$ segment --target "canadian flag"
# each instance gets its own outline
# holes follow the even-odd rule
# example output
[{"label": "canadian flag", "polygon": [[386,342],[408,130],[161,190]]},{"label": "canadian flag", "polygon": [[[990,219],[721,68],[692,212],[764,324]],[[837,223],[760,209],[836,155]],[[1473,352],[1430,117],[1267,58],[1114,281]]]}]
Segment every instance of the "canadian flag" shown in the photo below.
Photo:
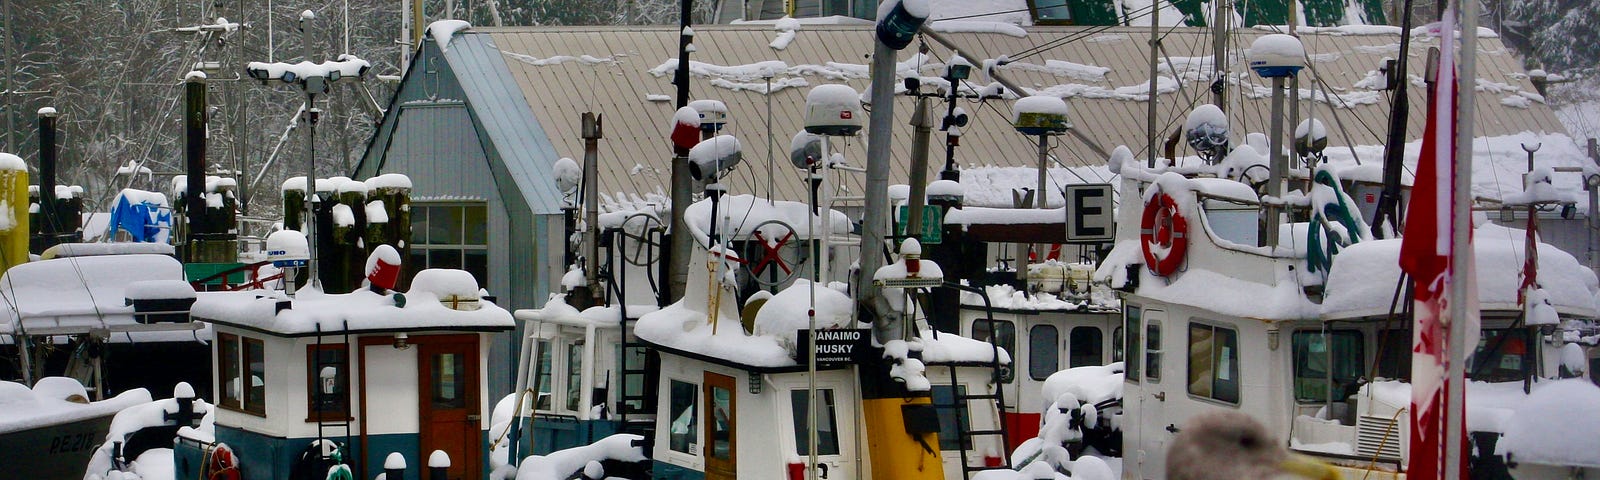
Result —
[{"label": "canadian flag", "polygon": [[[1465,215],[1470,205],[1456,205],[1454,201],[1454,178],[1457,173],[1455,143],[1455,46],[1447,40],[1441,50],[1438,78],[1431,96],[1414,185],[1408,207],[1399,263],[1414,282],[1414,303],[1411,429],[1407,477],[1417,479],[1444,479],[1446,461],[1460,462],[1464,473],[1467,460],[1465,447],[1457,459],[1446,459],[1444,438],[1448,435],[1466,436],[1466,431],[1446,432],[1447,414],[1450,405],[1461,405],[1465,398],[1446,398],[1447,386],[1452,382],[1464,382],[1464,378],[1447,378],[1449,362],[1464,362],[1468,352],[1449,352],[1450,322],[1460,320],[1468,337],[1461,344],[1474,349],[1479,328],[1475,282],[1471,281],[1472,265],[1463,265],[1467,274],[1467,298],[1453,299],[1449,298],[1453,254],[1457,248],[1468,249],[1466,258],[1472,259],[1470,233],[1466,245],[1452,244],[1452,215],[1459,209]],[[1440,26],[1441,38],[1449,38],[1455,29],[1453,8],[1446,13]],[[1455,319],[1449,315],[1449,302],[1456,300],[1466,302],[1467,318]],[[1461,162],[1471,162],[1470,153]],[[1454,409],[1459,416],[1465,409]]]}]

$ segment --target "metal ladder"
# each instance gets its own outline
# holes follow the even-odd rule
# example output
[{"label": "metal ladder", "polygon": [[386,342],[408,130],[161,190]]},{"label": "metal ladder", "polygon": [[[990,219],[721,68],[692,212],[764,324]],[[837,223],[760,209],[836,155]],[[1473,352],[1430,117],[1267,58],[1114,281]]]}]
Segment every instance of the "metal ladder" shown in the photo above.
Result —
[{"label": "metal ladder", "polygon": [[[992,334],[986,342],[990,344],[993,353],[989,365],[991,374],[990,383],[995,386],[993,393],[977,394],[963,393],[957,372],[958,365],[947,364],[950,378],[951,402],[934,404],[935,409],[956,411],[959,416],[964,413],[970,419],[973,401],[983,401],[994,408],[997,428],[992,429],[970,430],[966,422],[960,421],[960,416],[954,424],[959,438],[962,478],[971,478],[972,474],[980,471],[1011,468],[1009,438],[1004,415],[1006,407],[1003,383],[1003,368],[999,360],[999,345],[994,341],[996,336]],[[970,459],[975,439],[981,437],[999,437],[1001,449],[999,453],[1000,464],[996,466],[981,465],[973,466]],[[944,286],[977,293],[985,302],[985,312],[990,325],[994,325],[989,300],[985,292],[978,288],[947,282]],[[935,337],[938,332],[934,330]]]},{"label": "metal ladder", "polygon": [[[341,450],[347,450],[350,444],[351,432],[351,407],[348,403],[348,384],[342,386],[346,389],[346,403],[344,412],[311,412],[317,416],[318,439],[335,440],[329,435],[330,431],[344,433],[338,437],[343,439],[336,442]],[[329,333],[322,330],[319,322],[316,328],[316,346],[313,358],[313,369],[309,374],[320,377],[320,372],[327,367],[334,367],[344,374],[346,379],[350,378],[350,338],[348,320],[344,320],[342,330],[338,333],[346,349],[343,359],[338,361],[326,361],[322,352],[324,345],[328,345],[324,340]],[[312,394],[316,401],[312,403],[321,407],[333,394],[326,394],[319,388],[313,388]],[[342,457],[343,464],[351,464],[351,459]],[[314,383],[315,387],[321,386]]]},{"label": "metal ladder", "polygon": [[[654,362],[652,358],[655,353],[633,333],[637,320],[629,315],[626,292],[628,259],[626,252],[621,252],[628,241],[640,241],[646,257],[645,266],[648,273],[649,259],[656,258],[656,249],[660,244],[652,241],[654,230],[648,230],[642,235],[631,235],[622,228],[612,227],[603,232],[601,246],[607,250],[607,263],[602,270],[607,286],[605,290],[608,302],[618,305],[621,326],[617,365],[619,373],[617,416],[625,432],[645,435],[648,442],[653,422],[630,419],[630,415],[653,413],[655,405]],[[647,352],[638,362],[629,362],[630,352]],[[639,384],[638,392],[629,386]],[[656,279],[652,278],[651,284],[656,285]]]}]

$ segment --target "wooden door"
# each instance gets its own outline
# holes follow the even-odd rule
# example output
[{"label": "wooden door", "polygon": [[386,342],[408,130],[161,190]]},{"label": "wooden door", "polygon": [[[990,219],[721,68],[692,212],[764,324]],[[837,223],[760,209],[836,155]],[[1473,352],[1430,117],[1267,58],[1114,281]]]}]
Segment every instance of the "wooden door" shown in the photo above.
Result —
[{"label": "wooden door", "polygon": [[706,480],[734,480],[737,474],[736,461],[737,429],[736,424],[737,412],[733,377],[708,372],[704,372],[704,394],[706,409],[704,456],[706,460]]},{"label": "wooden door", "polygon": [[443,450],[451,457],[450,480],[481,479],[481,445],[478,349],[479,345],[477,335],[449,335],[433,337],[413,337],[418,345],[419,367],[420,452],[416,457],[421,465],[434,450]]}]

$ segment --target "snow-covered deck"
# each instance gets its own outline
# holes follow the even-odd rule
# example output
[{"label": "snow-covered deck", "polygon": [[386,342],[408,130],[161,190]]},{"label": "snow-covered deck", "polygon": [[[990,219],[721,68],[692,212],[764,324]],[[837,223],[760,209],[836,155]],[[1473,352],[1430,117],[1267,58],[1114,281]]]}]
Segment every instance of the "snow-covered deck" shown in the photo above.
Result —
[{"label": "snow-covered deck", "polygon": [[334,332],[478,331],[505,331],[514,328],[512,314],[487,300],[478,300],[476,310],[452,309],[436,290],[428,290],[414,282],[412,290],[404,295],[404,306],[397,305],[396,297],[362,290],[346,294],[328,294],[315,289],[303,288],[292,299],[280,291],[246,291],[202,296],[194,305],[192,313],[196,319],[288,337],[306,336]]}]

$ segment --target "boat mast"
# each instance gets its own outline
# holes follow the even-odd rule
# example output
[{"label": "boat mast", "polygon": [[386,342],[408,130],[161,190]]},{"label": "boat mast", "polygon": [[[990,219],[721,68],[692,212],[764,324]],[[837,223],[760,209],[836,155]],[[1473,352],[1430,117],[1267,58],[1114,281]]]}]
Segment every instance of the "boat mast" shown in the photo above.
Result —
[{"label": "boat mast", "polygon": [[1390,86],[1395,93],[1385,143],[1383,183],[1376,214],[1373,219],[1372,232],[1379,238],[1394,237],[1399,230],[1402,218],[1399,206],[1407,118],[1409,110],[1409,81],[1406,60],[1411,38],[1412,12],[1412,0],[1403,0],[1401,8],[1401,36],[1399,44],[1400,58],[1393,62],[1390,72]]},{"label": "boat mast", "polygon": [[[1474,285],[1466,280],[1474,276],[1470,238],[1471,220],[1470,215],[1471,189],[1474,125],[1476,68],[1475,63],[1478,2],[1474,0],[1451,0],[1447,14],[1459,12],[1460,24],[1459,73],[1455,78],[1467,86],[1455,88],[1457,116],[1455,136],[1455,172],[1453,176],[1453,204],[1462,208],[1452,208],[1451,225],[1451,254],[1449,310],[1450,315],[1446,391],[1445,478],[1465,478],[1462,470],[1464,454],[1464,370],[1468,315],[1475,315],[1467,301]],[[1441,32],[1441,42],[1447,49],[1451,32]]]}]

